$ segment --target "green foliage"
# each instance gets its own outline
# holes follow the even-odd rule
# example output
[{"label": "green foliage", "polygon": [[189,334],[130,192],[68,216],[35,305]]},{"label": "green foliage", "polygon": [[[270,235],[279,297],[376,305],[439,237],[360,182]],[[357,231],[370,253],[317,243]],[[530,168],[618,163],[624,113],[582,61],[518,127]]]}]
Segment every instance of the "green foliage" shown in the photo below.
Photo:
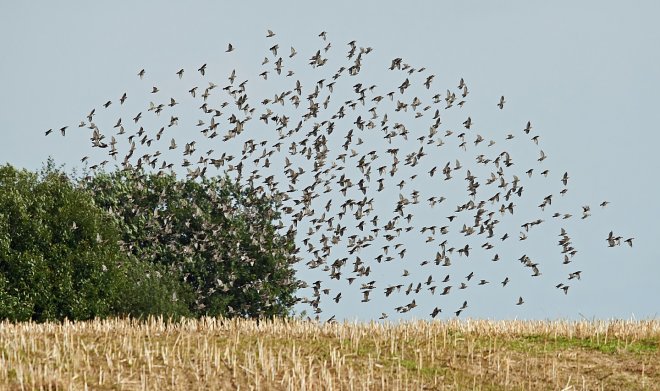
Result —
[{"label": "green foliage", "polygon": [[275,201],[251,188],[242,188],[227,178],[178,181],[174,175],[154,174],[132,171],[120,171],[111,173],[102,173],[88,179],[86,186],[91,190],[97,204],[112,215],[121,232],[122,248],[132,256],[160,267],[159,272],[185,284],[189,291],[179,293],[178,301],[187,302],[190,314],[197,316],[205,315],[218,316],[267,317],[288,315],[295,301],[294,295],[297,285],[292,267],[294,247],[293,237],[279,235],[273,223],[279,219]]},{"label": "green foliage", "polygon": [[117,292],[117,301],[115,312],[121,315],[129,315],[134,318],[141,318],[145,319],[150,316],[161,316],[174,319],[184,316],[191,316],[189,309],[192,298],[192,293],[189,287],[177,278],[179,274],[170,274],[162,266],[143,261],[139,261],[132,257],[133,261],[122,265],[122,278],[119,282]]},{"label": "green foliage", "polygon": [[112,314],[115,301],[114,281],[118,278],[118,271],[115,266],[121,257],[121,251],[117,243],[119,232],[109,220],[107,214],[95,205],[93,199],[86,193],[77,189],[69,179],[50,165],[39,173],[33,173],[6,165],[0,168],[0,318],[42,321],[67,318],[72,319],[87,319]]},{"label": "green foliage", "polygon": [[245,189],[226,179],[178,180],[173,176],[125,172],[105,173],[79,180],[70,178],[50,162],[37,174],[6,165],[0,168],[0,319],[41,321],[69,319],[81,320],[114,315],[140,317],[159,314],[168,317],[214,315],[252,317],[288,316],[295,301],[294,295],[297,284],[292,267],[294,246],[292,237],[279,235],[273,223],[279,218],[273,200],[251,189]]}]

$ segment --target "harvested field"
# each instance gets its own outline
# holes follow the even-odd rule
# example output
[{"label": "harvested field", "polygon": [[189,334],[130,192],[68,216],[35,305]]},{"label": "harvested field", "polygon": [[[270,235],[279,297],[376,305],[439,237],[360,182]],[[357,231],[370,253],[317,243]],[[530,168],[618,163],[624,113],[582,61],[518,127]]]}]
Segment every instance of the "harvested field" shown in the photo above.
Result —
[{"label": "harvested field", "polygon": [[510,389],[557,390],[561,389],[648,390],[660,389],[660,321],[487,321],[483,320],[415,321],[396,323],[318,323],[298,320],[254,321],[207,318],[174,322],[152,319],[146,321],[112,320],[55,324],[0,323],[0,389],[185,390],[201,389],[236,390],[405,390]]}]

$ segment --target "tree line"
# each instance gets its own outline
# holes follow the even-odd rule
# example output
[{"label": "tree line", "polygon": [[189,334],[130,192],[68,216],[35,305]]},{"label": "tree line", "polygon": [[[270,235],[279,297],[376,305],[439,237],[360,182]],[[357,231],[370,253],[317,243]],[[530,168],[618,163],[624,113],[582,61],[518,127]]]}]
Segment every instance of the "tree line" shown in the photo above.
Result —
[{"label": "tree line", "polygon": [[256,318],[290,316],[296,300],[295,294],[300,283],[295,277],[296,249],[292,232],[282,233],[277,198],[250,187],[245,187],[226,177],[179,180],[174,174],[154,174],[138,170],[103,172],[80,176],[69,174],[49,160],[40,171],[33,172],[8,165],[0,166],[0,318],[15,321],[83,320],[113,316],[145,317],[151,315],[174,317],[226,316]]}]

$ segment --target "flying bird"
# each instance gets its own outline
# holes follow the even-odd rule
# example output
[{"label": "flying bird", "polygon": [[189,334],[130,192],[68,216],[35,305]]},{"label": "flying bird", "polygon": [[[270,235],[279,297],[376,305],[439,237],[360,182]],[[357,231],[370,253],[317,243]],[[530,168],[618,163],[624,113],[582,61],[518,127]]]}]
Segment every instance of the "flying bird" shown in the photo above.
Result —
[{"label": "flying bird", "polygon": [[501,109],[503,109],[505,101],[505,97],[503,96],[501,96],[498,104],[496,105]]},{"label": "flying bird", "polygon": [[[444,85],[426,68],[396,56],[381,66],[392,74],[379,84],[369,79],[371,48],[351,41],[341,49],[322,32],[308,62],[287,61],[298,53],[289,43],[269,40],[277,35],[268,28],[264,47],[254,65],[262,68],[247,79],[241,69],[232,69],[226,79],[176,89],[168,100],[154,95],[144,115],[140,104],[121,95],[119,111],[133,110],[128,117],[120,112],[114,126],[92,110],[78,126],[90,129],[90,145],[103,155],[87,153],[81,161],[95,171],[115,160],[119,169],[152,171],[160,175],[179,170],[191,181],[225,175],[280,205],[283,217],[275,222],[276,232],[289,235],[295,243],[290,259],[297,270],[306,269],[316,277],[301,282],[299,303],[306,303],[317,317],[327,305],[352,306],[381,295],[398,304],[379,310],[382,320],[392,308],[399,314],[427,314],[434,319],[444,313],[431,299],[438,295],[476,295],[492,280],[508,286],[509,276],[502,279],[477,260],[484,258],[508,269],[507,259],[517,259],[511,252],[542,240],[557,241],[560,264],[580,265],[579,250],[568,234],[572,225],[584,223],[572,217],[581,204],[570,204],[572,194],[567,194],[568,171],[557,181],[543,164],[548,155],[537,147],[544,132],[535,131],[530,141],[486,122],[474,112],[458,113],[471,108],[467,102],[479,92],[462,78],[458,84]],[[183,251],[187,254],[203,253],[222,260],[228,256],[210,246],[208,237],[222,233],[225,228],[212,224],[198,228],[193,220],[185,223],[191,234]],[[523,255],[519,263],[542,283],[545,279],[540,270],[560,265]],[[249,245],[264,252],[277,251],[267,247],[267,230],[250,226]],[[221,282],[200,294],[200,302],[230,289],[230,283]],[[606,239],[609,248],[634,242],[610,232]],[[231,257],[252,265],[242,247],[232,250]],[[518,239],[506,220],[514,216],[521,221]],[[167,242],[170,221],[155,238]],[[580,284],[580,270],[569,273],[567,279]],[[264,281],[254,281],[240,289],[258,289]],[[159,93],[158,87],[143,86],[142,92]],[[591,215],[591,208],[582,206],[582,220]],[[454,314],[458,317],[468,306],[467,299]],[[567,294],[569,285],[550,283]],[[506,102],[503,94],[496,105],[502,110]],[[196,70],[205,78],[206,62]],[[533,129],[529,120],[523,130],[528,135]],[[134,124],[122,124],[122,118],[133,118]],[[354,283],[361,288],[358,293],[348,288]],[[538,158],[523,151],[537,149]],[[291,50],[282,55],[279,44]],[[451,290],[450,275],[458,281]],[[146,213],[133,206],[132,214]],[[459,265],[471,268],[466,276]],[[395,269],[393,273],[381,273],[387,267]],[[402,305],[397,301],[405,297],[408,304]],[[265,91],[270,83],[279,87]],[[109,99],[103,106],[107,109],[113,102]],[[184,68],[175,73],[182,79]],[[227,205],[226,214],[236,213]],[[332,288],[322,284],[334,280]],[[145,75],[144,68],[138,74],[141,80]],[[516,305],[525,303],[521,295]],[[226,52],[235,51],[229,43]],[[59,130],[65,136],[66,126]]]}]

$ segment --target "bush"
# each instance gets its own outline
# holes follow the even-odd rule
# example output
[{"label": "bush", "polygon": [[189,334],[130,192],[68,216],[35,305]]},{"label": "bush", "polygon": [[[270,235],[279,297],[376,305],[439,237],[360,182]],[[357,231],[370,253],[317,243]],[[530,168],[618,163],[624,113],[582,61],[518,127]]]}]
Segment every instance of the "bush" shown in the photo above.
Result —
[{"label": "bush", "polygon": [[189,309],[191,305],[193,296],[190,288],[181,282],[177,273],[170,274],[161,266],[147,262],[135,260],[122,266],[122,278],[118,287],[117,303],[115,307],[115,314],[126,315],[136,318],[144,319],[150,316],[161,316],[168,318],[188,317],[192,315]]},{"label": "bush", "polygon": [[205,178],[200,181],[176,179],[175,175],[151,174],[135,171],[119,171],[111,173],[101,173],[87,179],[86,186],[94,196],[96,204],[111,214],[121,232],[122,249],[132,256],[160,267],[159,272],[183,283],[190,289],[178,300],[189,301],[188,311],[195,316],[209,315],[214,316],[268,317],[289,315],[295,300],[295,293],[298,283],[295,279],[292,265],[295,260],[293,237],[279,235],[274,224],[280,218],[275,200],[250,188],[242,188],[227,178]]},{"label": "bush", "polygon": [[109,220],[107,214],[95,205],[93,199],[86,193],[76,189],[66,176],[48,167],[38,174],[17,170],[7,165],[0,168],[0,317],[15,320],[87,319],[112,313],[114,301],[114,281],[118,277],[115,265],[122,256],[117,243],[119,232]]},{"label": "bush", "polygon": [[[119,245],[121,231],[107,212],[98,207],[89,192],[79,186],[50,162],[39,174],[17,169],[7,165],[0,167],[0,318],[14,321],[79,320],[118,315],[142,316],[152,314],[162,314],[170,316],[187,315],[189,303],[185,303],[187,288],[173,279],[163,276],[158,266],[127,255]],[[173,295],[180,295],[185,300],[172,300]]]},{"label": "bush", "polygon": [[269,317],[290,315],[297,284],[292,267],[294,248],[293,237],[279,235],[273,223],[279,219],[276,202],[251,188],[245,189],[227,179],[177,180],[174,176],[122,171],[72,179],[49,162],[39,173],[33,173],[6,165],[0,168],[0,319],[41,321],[69,319],[82,320],[113,315],[139,317],[158,315],[169,317],[210,315],[215,316]]}]

